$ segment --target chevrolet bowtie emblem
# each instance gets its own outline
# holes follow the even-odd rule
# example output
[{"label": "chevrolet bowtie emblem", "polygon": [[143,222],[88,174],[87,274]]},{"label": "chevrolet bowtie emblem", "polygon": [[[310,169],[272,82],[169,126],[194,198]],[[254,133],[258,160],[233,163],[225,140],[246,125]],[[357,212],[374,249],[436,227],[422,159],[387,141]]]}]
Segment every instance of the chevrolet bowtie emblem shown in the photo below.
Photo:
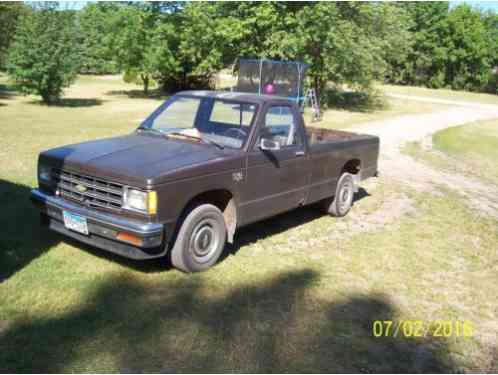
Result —
[{"label": "chevrolet bowtie emblem", "polygon": [[83,192],[87,191],[87,187],[83,185],[79,184],[75,186],[76,190],[81,193],[85,193]]}]

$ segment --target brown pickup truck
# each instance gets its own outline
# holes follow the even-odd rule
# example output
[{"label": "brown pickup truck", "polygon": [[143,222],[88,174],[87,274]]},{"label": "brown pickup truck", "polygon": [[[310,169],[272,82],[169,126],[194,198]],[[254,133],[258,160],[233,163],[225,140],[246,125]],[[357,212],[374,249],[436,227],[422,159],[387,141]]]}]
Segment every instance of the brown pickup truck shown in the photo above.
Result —
[{"label": "brown pickup truck", "polygon": [[227,242],[233,242],[237,228],[307,204],[321,202],[326,212],[335,216],[343,216],[350,210],[359,181],[377,174],[379,143],[378,137],[316,128],[306,128],[298,105],[291,100],[274,96],[210,91],[188,91],[175,94],[150,115],[133,134],[60,147],[39,154],[38,169],[39,188],[32,190],[31,199],[42,212],[42,221],[55,231],[83,242],[130,258],[141,259],[168,256],[175,267],[188,272],[203,271],[216,263]]}]

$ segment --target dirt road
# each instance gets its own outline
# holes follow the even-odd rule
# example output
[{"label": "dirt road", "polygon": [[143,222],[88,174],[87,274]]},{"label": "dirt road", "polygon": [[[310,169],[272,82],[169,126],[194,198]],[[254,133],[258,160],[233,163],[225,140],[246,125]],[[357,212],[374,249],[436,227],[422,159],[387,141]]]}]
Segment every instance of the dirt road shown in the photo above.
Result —
[{"label": "dirt road", "polygon": [[417,115],[407,115],[354,127],[354,131],[378,135],[381,140],[380,173],[387,177],[421,191],[434,191],[438,186],[444,186],[455,191],[464,197],[470,206],[475,209],[498,218],[498,188],[467,176],[439,171],[415,160],[401,153],[400,149],[403,144],[410,141],[423,141],[425,147],[432,147],[431,136],[436,132],[443,129],[477,121],[498,118],[498,106],[411,96],[402,96],[396,95],[396,97],[419,101],[425,101],[443,102],[452,106],[440,111]]}]

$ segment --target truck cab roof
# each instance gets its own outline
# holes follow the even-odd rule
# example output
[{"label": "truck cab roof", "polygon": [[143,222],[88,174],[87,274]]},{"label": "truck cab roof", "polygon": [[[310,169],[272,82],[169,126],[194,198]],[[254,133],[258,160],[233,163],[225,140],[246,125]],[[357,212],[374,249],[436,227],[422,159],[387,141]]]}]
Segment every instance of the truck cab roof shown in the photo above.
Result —
[{"label": "truck cab roof", "polygon": [[219,99],[233,100],[257,104],[261,104],[269,102],[275,103],[295,104],[296,102],[293,98],[289,98],[280,96],[251,93],[239,92],[222,91],[200,90],[187,90],[176,93],[176,95],[181,95],[210,98]]}]

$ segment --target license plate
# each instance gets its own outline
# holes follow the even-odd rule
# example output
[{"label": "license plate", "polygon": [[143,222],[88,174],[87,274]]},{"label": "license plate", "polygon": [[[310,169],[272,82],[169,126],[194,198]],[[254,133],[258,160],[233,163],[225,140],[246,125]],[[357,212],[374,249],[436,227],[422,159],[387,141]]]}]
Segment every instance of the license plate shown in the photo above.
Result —
[{"label": "license plate", "polygon": [[63,210],[63,214],[64,224],[66,228],[83,234],[88,235],[88,229],[87,222],[86,218],[83,217]]}]

